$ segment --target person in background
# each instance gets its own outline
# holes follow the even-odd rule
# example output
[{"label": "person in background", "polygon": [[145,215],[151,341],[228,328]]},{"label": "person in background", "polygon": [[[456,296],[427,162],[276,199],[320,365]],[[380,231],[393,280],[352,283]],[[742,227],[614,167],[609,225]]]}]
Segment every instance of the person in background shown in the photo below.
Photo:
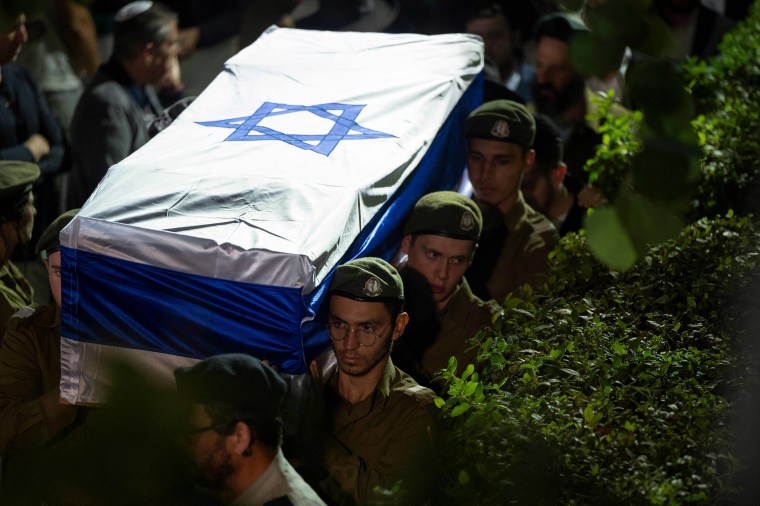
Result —
[{"label": "person in background", "polygon": [[527,203],[552,221],[560,236],[581,230],[588,208],[606,204],[606,200],[599,190],[584,183],[568,172],[567,166],[563,161],[563,142],[558,130],[552,121],[544,115],[536,113],[534,117],[536,122],[536,137],[534,143],[536,158],[534,168],[523,176],[522,191]]},{"label": "person in background", "polygon": [[32,190],[33,183],[39,178],[40,172],[38,167],[33,163],[10,161],[0,161],[0,332],[4,332],[6,323],[15,312],[33,302],[33,290],[30,284],[11,260],[11,256],[17,247],[30,241],[36,212]]},{"label": "person in background", "polygon": [[28,498],[37,493],[37,499],[49,501],[50,488],[55,477],[37,480],[38,490],[14,490],[14,484],[28,483],[28,469],[23,465],[16,470],[16,461],[39,450],[53,451],[79,440],[74,435],[84,416],[78,408],[61,400],[60,387],[61,374],[60,315],[62,298],[61,273],[60,232],[74,217],[78,210],[71,210],[61,215],[45,229],[36,246],[36,252],[46,267],[53,302],[46,304],[34,304],[21,308],[8,320],[0,351],[0,453],[3,457],[5,478],[1,502],[16,503],[8,498],[18,495]]},{"label": "person in background", "polygon": [[85,90],[76,107],[71,128],[72,171],[69,183],[69,207],[80,207],[94,190],[108,169],[145,144],[149,139],[148,124],[163,111],[154,88],[178,70],[178,31],[176,14],[160,4],[147,1],[138,1],[129,4],[118,11],[115,17],[113,55],[97,72]]},{"label": "person in background", "polygon": [[535,120],[524,105],[508,100],[498,100],[483,104],[469,115],[465,125],[465,135],[468,141],[467,164],[468,175],[474,190],[474,198],[483,213],[483,228],[478,249],[465,275],[475,295],[484,300],[493,299],[501,302],[506,295],[526,283],[537,283],[541,274],[548,272],[548,255],[558,241],[557,231],[548,219],[527,205],[520,190],[523,176],[533,168],[536,154],[532,147],[535,135]]},{"label": "person in background", "polygon": [[299,506],[317,506],[325,504],[287,461],[281,450],[283,428],[280,417],[282,401],[286,391],[286,383],[271,367],[255,358],[244,354],[226,354],[209,358],[189,367],[179,367],[174,373],[179,394],[192,403],[187,428],[183,436],[186,449],[194,469],[194,475],[199,484],[219,493],[224,503],[238,506],[274,504],[289,504]]},{"label": "person in background", "polygon": [[456,192],[442,191],[425,195],[417,201],[404,226],[401,252],[407,256],[400,269],[404,283],[407,309],[410,315],[410,322],[405,336],[400,339],[392,354],[394,363],[414,377],[417,382],[438,391],[441,385],[433,380],[438,371],[445,368],[453,355],[457,360],[459,372],[469,363],[474,363],[476,354],[467,341],[492,322],[493,314],[501,309],[493,301],[485,302],[473,294],[464,275],[475,253],[482,226],[481,212],[473,200]]}]

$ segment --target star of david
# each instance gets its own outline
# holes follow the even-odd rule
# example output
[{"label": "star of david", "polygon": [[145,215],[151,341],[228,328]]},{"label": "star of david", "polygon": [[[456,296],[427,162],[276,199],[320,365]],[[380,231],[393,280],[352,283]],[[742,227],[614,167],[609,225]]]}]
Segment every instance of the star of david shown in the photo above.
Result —
[{"label": "star of david", "polygon": [[[360,140],[395,137],[396,136],[360,126],[355,120],[365,106],[339,103],[331,103],[306,106],[264,102],[251,116],[209,121],[197,122],[198,124],[211,127],[230,128],[234,130],[224,141],[252,141],[273,140],[282,141],[302,149],[313,151],[328,157],[337,146],[342,140]],[[331,128],[325,135],[288,133],[278,131],[260,124],[264,118],[288,114],[297,112],[308,112],[334,122]],[[310,142],[319,141],[315,144],[309,143]]]}]

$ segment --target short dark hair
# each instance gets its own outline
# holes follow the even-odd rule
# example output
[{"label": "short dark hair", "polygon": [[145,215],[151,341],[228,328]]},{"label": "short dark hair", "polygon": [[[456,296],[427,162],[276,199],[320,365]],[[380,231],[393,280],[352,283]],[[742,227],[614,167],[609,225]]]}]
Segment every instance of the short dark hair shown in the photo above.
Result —
[{"label": "short dark hair", "polygon": [[483,19],[492,18],[500,16],[506,21],[508,27],[511,29],[511,23],[502,5],[496,2],[481,2],[470,6],[467,10],[465,18],[465,23],[477,19]]},{"label": "short dark hair", "polygon": [[154,2],[148,9],[133,15],[129,15],[122,19],[117,18],[114,24],[113,36],[114,40],[113,55],[118,58],[130,58],[137,55],[150,43],[157,45],[166,41],[169,33],[169,23],[178,21],[176,13],[162,4]]},{"label": "short dark hair", "polygon": [[227,435],[232,434],[237,423],[242,422],[248,425],[253,434],[253,438],[269,448],[276,449],[280,447],[282,443],[283,433],[283,425],[280,417],[267,417],[263,418],[252,412],[247,410],[242,410],[229,406],[220,404],[216,405],[207,405],[203,404],[204,409],[214,425],[219,427],[215,430],[220,434]]}]

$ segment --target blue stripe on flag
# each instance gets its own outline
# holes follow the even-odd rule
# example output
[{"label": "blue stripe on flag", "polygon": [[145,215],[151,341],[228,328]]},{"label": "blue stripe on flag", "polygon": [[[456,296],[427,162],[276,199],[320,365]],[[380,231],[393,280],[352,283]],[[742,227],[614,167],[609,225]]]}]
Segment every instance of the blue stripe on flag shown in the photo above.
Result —
[{"label": "blue stripe on flag", "polygon": [[222,353],[245,352],[277,364],[283,373],[298,374],[306,372],[299,326],[304,310],[300,289],[267,286],[222,280],[179,272],[63,247],[62,251],[63,297],[61,336],[74,340],[196,358],[201,358]]},{"label": "blue stripe on flag", "polygon": [[[390,260],[399,248],[401,229],[409,213],[419,198],[430,192],[455,189],[464,169],[466,161],[466,148],[463,130],[466,119],[470,112],[483,103],[483,73],[481,72],[464,93],[440,129],[427,152],[411,176],[362,230],[348,251],[338,263],[339,265],[356,258],[372,256]],[[329,338],[322,324],[324,313],[315,320],[304,325],[304,351],[308,362],[326,348]],[[318,288],[307,295],[304,303],[313,315],[317,313],[325,297],[336,265]]]}]

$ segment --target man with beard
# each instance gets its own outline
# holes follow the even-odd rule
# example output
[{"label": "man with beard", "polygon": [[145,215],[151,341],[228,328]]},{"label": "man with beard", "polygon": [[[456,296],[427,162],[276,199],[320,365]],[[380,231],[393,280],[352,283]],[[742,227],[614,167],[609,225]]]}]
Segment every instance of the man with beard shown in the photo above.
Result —
[{"label": "man with beard", "polygon": [[474,190],[474,198],[483,213],[483,227],[478,250],[465,274],[474,294],[484,300],[493,299],[500,303],[508,293],[527,283],[536,283],[539,275],[548,271],[548,255],[558,241],[557,232],[549,220],[526,204],[520,189],[524,174],[533,169],[536,152],[532,149],[535,133],[535,121],[525,106],[509,100],[498,100],[483,104],[469,115],[465,125],[465,132],[468,142],[467,164],[468,176]]},{"label": "man with beard", "polygon": [[[333,363],[320,373],[313,365],[312,371],[323,390],[328,435],[322,464],[330,477],[322,481],[322,487],[338,503],[366,504],[376,486],[391,487],[398,480],[405,477],[411,463],[430,443],[433,419],[429,411],[434,395],[432,391],[419,385],[408,375],[396,367],[390,359],[393,344],[402,335],[410,317],[404,311],[404,290],[402,280],[394,267],[380,258],[360,258],[339,266],[336,270],[329,290],[328,329],[337,366]],[[415,470],[415,480],[419,480],[419,470]]]},{"label": "man with beard", "polygon": [[584,77],[573,68],[570,57],[570,44],[574,34],[587,30],[581,19],[575,15],[562,12],[545,16],[538,21],[535,30],[536,53],[535,57],[536,75],[532,87],[535,110],[546,115],[557,125],[564,143],[564,160],[570,172],[577,177],[583,177],[585,162],[593,156],[597,146],[601,141],[601,136],[584,120],[588,110],[588,98],[591,93],[587,87]]},{"label": "man with beard", "polygon": [[[579,202],[579,193],[585,188],[589,188],[567,171],[567,166],[563,160],[563,143],[558,130],[552,121],[544,115],[535,113],[536,133],[534,148],[537,157],[533,169],[524,175],[522,186],[522,191],[528,204],[551,220],[561,236],[581,229],[587,208]],[[597,196],[599,190],[592,190]]]},{"label": "man with beard", "polygon": [[280,447],[282,438],[281,406],[287,384],[271,367],[253,357],[243,354],[227,354],[206,359],[191,367],[180,367],[174,373],[179,393],[192,403],[188,428],[184,435],[184,441],[199,483],[211,490],[219,492],[224,503],[242,506],[271,504],[320,505],[325,504],[286,460]]},{"label": "man with beard", "polygon": [[405,266],[402,272],[410,321],[407,334],[393,351],[393,359],[402,369],[409,372],[419,383],[437,390],[441,387],[432,381],[436,373],[447,366],[450,357],[455,357],[462,370],[464,365],[474,362],[476,352],[469,348],[468,340],[491,322],[493,314],[500,309],[493,301],[485,302],[473,294],[464,275],[474,255],[482,227],[482,216],[477,204],[471,199],[455,192],[441,191],[423,196],[415,205],[404,227],[401,252],[406,255]]}]

